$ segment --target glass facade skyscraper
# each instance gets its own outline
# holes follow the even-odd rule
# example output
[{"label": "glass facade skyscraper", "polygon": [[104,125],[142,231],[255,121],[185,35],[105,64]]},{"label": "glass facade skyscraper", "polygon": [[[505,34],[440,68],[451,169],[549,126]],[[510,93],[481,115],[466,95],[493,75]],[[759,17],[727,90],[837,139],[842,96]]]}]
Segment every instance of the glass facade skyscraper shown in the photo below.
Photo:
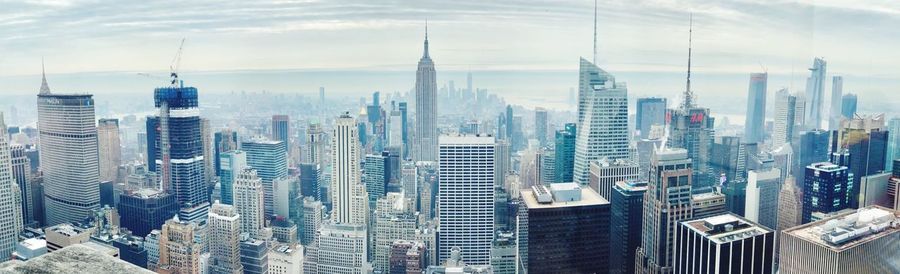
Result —
[{"label": "glass facade skyscraper", "polygon": [[667,101],[666,98],[659,98],[651,97],[649,98],[638,98],[636,106],[635,129],[639,131],[641,139],[648,139],[650,136],[651,127],[654,125],[664,126],[666,122]]},{"label": "glass facade skyscraper", "polygon": [[612,75],[602,70],[594,64],[582,58],[580,62],[579,91],[578,120],[578,131],[576,135],[575,156],[573,181],[582,185],[587,185],[589,180],[589,163],[604,158],[611,160],[629,158],[628,107],[627,90],[624,83],[617,83]]},{"label": "glass facade skyscraper", "polygon": [[767,83],[768,73],[751,73],[747,102],[747,108],[744,131],[744,142],[749,143],[755,143],[762,142],[765,137],[765,118]]},{"label": "glass facade skyscraper", "polygon": [[286,178],[287,174],[287,155],[286,148],[283,141],[270,140],[263,138],[255,138],[242,143],[241,148],[246,153],[247,161],[247,166],[256,170],[260,179],[262,180],[265,196],[265,213],[267,217],[271,217],[274,213],[274,180]]},{"label": "glass facade skyscraper", "polygon": [[555,166],[554,170],[555,176],[555,182],[572,182],[573,178],[575,154],[575,145],[577,133],[576,128],[576,124],[572,123],[566,123],[564,129],[556,132],[555,139],[555,158],[554,162]]}]

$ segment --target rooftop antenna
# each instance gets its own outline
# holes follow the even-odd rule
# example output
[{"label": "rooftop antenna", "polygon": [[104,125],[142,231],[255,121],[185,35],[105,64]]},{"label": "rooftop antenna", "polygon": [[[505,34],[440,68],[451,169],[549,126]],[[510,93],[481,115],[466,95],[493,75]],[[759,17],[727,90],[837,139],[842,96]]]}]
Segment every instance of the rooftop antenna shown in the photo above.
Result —
[{"label": "rooftop antenna", "polygon": [[767,73],[768,71],[767,67],[762,64],[761,61],[758,61],[758,63],[764,73]]},{"label": "rooftop antenna", "polygon": [[175,88],[178,84],[178,71],[180,64],[182,54],[183,50],[183,46],[185,41],[185,37],[181,41],[179,48],[171,64],[170,65],[170,74],[171,80],[170,84]]},{"label": "rooftop antenna", "polygon": [[44,63],[44,59],[42,56],[42,83],[40,89],[39,94],[50,94],[50,89],[46,79],[46,76]]},{"label": "rooftop antenna", "polygon": [[597,11],[597,0],[595,0],[594,7],[594,14],[593,35],[593,62],[596,66],[597,62]]},{"label": "rooftop antenna", "polygon": [[684,93],[684,101],[682,107],[685,110],[693,107],[693,94],[691,90],[691,84],[690,80],[691,72],[692,43],[692,13],[690,14],[689,37],[689,42],[688,63],[686,83],[686,89]]}]

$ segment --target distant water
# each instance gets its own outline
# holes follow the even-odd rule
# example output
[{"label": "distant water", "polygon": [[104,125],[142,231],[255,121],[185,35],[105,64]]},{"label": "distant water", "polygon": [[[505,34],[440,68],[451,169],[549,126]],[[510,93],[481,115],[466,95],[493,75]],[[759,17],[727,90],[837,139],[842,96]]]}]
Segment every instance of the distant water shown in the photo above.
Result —
[{"label": "distant water", "polygon": [[[370,96],[374,90],[384,93],[405,92],[412,90],[415,80],[415,71],[383,71],[353,70],[328,71],[284,70],[255,71],[184,72],[180,75],[187,85],[192,85],[200,89],[202,96],[212,96],[237,92],[297,93],[305,96],[318,97],[318,87],[324,86],[330,98],[346,97],[351,100]],[[549,71],[473,71],[473,84],[475,88],[483,88],[504,98],[509,103],[530,107],[539,106],[560,110],[575,110],[569,100],[569,90],[577,87],[578,71],[553,70]],[[105,73],[84,73],[49,75],[48,79],[52,89],[59,91],[93,93],[98,101],[107,98],[141,96],[151,96],[152,88],[166,84],[165,73],[150,73],[160,76],[156,78],[141,76],[134,72],[109,72]],[[743,115],[745,111],[749,74],[704,73],[700,72],[692,75],[692,87],[700,105],[711,108],[714,114]],[[845,77],[845,92],[859,93],[859,111],[864,112],[886,112],[892,117],[900,100],[900,79]],[[679,100],[684,89],[684,74],[673,72],[612,72],[618,82],[626,82],[630,98],[650,96],[665,97],[672,101]],[[22,95],[36,95],[40,82],[40,75],[23,76],[0,76],[0,110],[5,110]],[[453,81],[457,89],[466,88],[466,71],[438,71],[438,86],[442,87]],[[770,74],[768,85],[770,101],[778,89],[791,86],[790,75]],[[806,84],[797,76],[793,86],[796,91]],[[826,98],[830,98],[830,83],[827,83]],[[730,120],[735,125],[744,121]],[[33,104],[33,97],[27,96],[28,100]]]}]

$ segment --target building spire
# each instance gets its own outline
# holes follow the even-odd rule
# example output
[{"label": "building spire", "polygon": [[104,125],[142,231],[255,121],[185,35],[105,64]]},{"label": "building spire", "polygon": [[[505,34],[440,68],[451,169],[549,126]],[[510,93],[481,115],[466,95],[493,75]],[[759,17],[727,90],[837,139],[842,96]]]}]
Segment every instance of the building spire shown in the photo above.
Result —
[{"label": "building spire", "polygon": [[594,7],[594,13],[593,34],[593,62],[596,66],[597,62],[597,11],[597,0],[595,0]]},{"label": "building spire", "polygon": [[44,65],[44,61],[42,57],[42,83],[41,85],[39,94],[46,95],[46,94],[50,94],[50,89],[47,82],[45,70]]},{"label": "building spire", "polygon": [[429,54],[428,35],[428,31],[427,20],[426,18],[425,25],[425,34],[424,47],[424,51],[423,58],[430,58]]},{"label": "building spire", "polygon": [[691,74],[692,40],[692,12],[690,16],[689,35],[688,62],[686,84],[686,88],[684,94],[684,100],[682,108],[686,110],[693,107],[694,102],[693,101],[693,93],[691,90],[691,85],[690,78]]}]

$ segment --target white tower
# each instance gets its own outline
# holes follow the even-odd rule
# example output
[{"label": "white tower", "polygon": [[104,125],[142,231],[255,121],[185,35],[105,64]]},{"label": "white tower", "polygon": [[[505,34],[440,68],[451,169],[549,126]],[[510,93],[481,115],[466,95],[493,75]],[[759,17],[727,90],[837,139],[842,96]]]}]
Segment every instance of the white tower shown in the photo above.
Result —
[{"label": "white tower", "polygon": [[0,113],[0,261],[4,261],[11,256],[18,241],[17,236],[23,230],[22,211],[21,205],[16,201],[20,201],[20,196],[16,182],[13,176],[9,141],[7,129],[2,113]]},{"label": "white tower", "polygon": [[574,168],[573,180],[582,185],[587,185],[589,180],[589,163],[604,158],[609,160],[624,159],[629,157],[628,107],[627,89],[624,83],[616,83],[614,76],[582,58],[580,62],[579,93],[578,118]]},{"label": "white tower", "polygon": [[241,217],[241,231],[249,234],[251,238],[258,239],[260,231],[264,226],[264,192],[262,184],[262,180],[258,177],[256,169],[246,168],[237,175],[234,184],[234,205],[238,213]]},{"label": "white tower", "polygon": [[367,212],[367,199],[364,186],[361,181],[360,174],[360,148],[358,130],[356,119],[345,113],[336,119],[332,140],[332,171],[331,175],[332,211],[332,219],[334,223],[349,224],[365,224]]}]

